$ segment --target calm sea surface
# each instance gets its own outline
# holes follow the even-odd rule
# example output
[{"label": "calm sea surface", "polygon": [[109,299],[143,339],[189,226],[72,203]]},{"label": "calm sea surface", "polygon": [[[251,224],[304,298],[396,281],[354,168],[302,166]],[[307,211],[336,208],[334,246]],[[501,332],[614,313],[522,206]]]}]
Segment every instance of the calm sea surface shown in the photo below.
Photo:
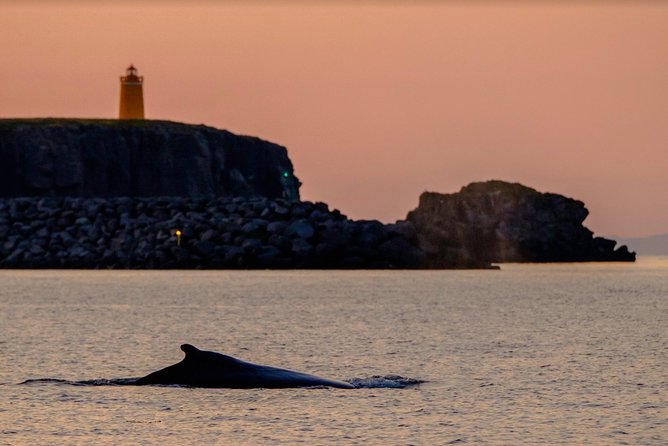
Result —
[{"label": "calm sea surface", "polygon": [[[631,264],[504,265],[501,271],[23,271],[0,271],[0,444],[235,444],[246,445],[305,444],[422,445],[445,444],[597,444],[668,445],[668,258],[647,258]],[[183,359],[179,346],[184,342],[251,361],[348,381],[394,375],[426,381],[406,388],[243,390],[148,386],[76,385],[77,381],[138,377]]]}]

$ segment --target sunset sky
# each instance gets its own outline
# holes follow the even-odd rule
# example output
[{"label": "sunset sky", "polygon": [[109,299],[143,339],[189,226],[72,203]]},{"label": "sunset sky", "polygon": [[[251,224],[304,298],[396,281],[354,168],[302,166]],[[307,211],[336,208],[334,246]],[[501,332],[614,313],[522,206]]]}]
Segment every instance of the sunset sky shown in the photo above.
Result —
[{"label": "sunset sky", "polygon": [[423,191],[454,192],[469,182],[496,179],[519,182],[542,191],[555,192],[583,200],[591,213],[585,225],[601,235],[642,236],[668,231],[668,2],[444,1],[310,1],[204,1],[196,2],[16,1],[0,0],[0,117],[117,117],[119,77],[131,62],[145,78],[146,118],[200,123],[273,141],[287,147],[306,200],[324,201],[353,218],[374,218],[387,222],[406,217]]}]

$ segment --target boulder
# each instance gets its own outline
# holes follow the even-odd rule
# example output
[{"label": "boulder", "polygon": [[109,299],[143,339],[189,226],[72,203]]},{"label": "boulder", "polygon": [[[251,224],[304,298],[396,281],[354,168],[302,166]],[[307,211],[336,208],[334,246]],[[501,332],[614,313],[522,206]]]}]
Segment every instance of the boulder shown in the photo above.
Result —
[{"label": "boulder", "polygon": [[291,224],[287,229],[286,235],[290,236],[294,236],[301,239],[307,240],[313,237],[315,233],[315,230],[313,226],[309,221],[304,219],[300,219]]}]

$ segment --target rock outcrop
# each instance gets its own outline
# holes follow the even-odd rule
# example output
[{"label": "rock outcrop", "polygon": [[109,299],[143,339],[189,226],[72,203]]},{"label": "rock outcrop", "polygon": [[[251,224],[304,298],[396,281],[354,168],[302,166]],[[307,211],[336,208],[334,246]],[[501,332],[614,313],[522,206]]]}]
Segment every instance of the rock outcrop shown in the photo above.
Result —
[{"label": "rock outcrop", "polygon": [[[490,268],[496,262],[630,261],[636,258],[625,246],[615,250],[615,242],[595,236],[582,224],[588,213],[582,202],[554,194],[543,194],[522,185],[495,181],[471,184],[455,194],[423,193],[418,208],[408,214],[407,220],[389,226],[376,221],[352,221],[323,203],[299,202],[299,183],[285,148],[269,142],[206,127],[164,121],[53,119],[0,119],[0,268]],[[181,231],[180,244],[175,231]]]},{"label": "rock outcrop", "polygon": [[327,204],[263,198],[202,198],[180,197],[130,198],[89,198],[34,197],[24,198],[0,199],[0,268],[110,268],[151,269],[174,268],[335,268],[339,269],[400,268],[421,268],[424,259],[409,223],[385,225],[377,221],[351,221],[336,210],[330,211]]},{"label": "rock outcrop", "polygon": [[26,119],[0,120],[0,197],[52,196],[105,197],[155,197],[160,196],[278,198],[298,200],[300,182],[294,175],[292,164],[284,147],[257,138],[235,135],[229,132],[208,127],[161,121],[138,120]]},{"label": "rock outcrop", "polygon": [[514,262],[571,262],[594,261],[635,261],[635,253],[630,253],[625,245],[615,250],[616,241],[593,236],[592,232],[582,225],[589,212],[582,202],[553,193],[541,193],[520,184],[500,181],[489,181],[471,184],[462,188],[459,193],[445,194],[426,192],[421,195],[418,207],[407,215],[407,221],[414,225],[419,244],[426,256],[425,267],[478,267],[491,263]]},{"label": "rock outcrop", "polygon": [[0,121],[0,246],[0,267],[9,268],[416,268],[421,266],[423,258],[410,224],[384,225],[377,221],[351,221],[337,211],[330,211],[325,203],[299,202],[299,183],[285,148],[253,137],[238,136],[222,130],[170,122],[136,120],[17,119]]}]

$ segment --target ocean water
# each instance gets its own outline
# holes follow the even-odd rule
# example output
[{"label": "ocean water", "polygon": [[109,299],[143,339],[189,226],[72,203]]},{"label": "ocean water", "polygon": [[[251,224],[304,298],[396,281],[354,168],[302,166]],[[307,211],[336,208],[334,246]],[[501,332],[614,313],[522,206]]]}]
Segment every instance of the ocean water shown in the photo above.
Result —
[{"label": "ocean water", "polygon": [[[0,271],[0,444],[224,444],[247,445],[305,444],[416,445],[453,444],[599,444],[668,445],[668,258],[642,258],[634,264],[505,265],[498,271]],[[82,385],[86,379],[101,384],[115,379],[138,377],[183,359],[179,346],[186,342],[245,360],[357,383],[361,388],[349,390],[322,388],[282,389],[200,389],[164,386]],[[394,386],[393,375],[424,382],[402,388]]]}]

